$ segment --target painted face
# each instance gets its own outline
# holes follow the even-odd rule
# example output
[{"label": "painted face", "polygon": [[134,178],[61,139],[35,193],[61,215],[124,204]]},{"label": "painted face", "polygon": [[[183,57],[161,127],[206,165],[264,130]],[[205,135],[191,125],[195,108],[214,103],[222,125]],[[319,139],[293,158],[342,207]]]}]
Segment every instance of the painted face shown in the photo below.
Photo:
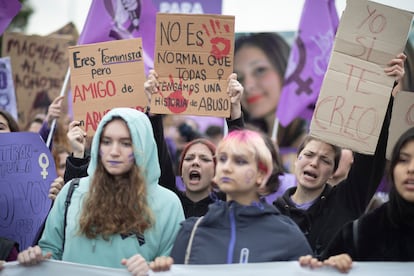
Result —
[{"label": "painted face", "polygon": [[187,151],[183,159],[181,175],[182,175],[183,181],[186,187],[187,191],[200,193],[203,192],[209,193],[211,188],[211,182],[214,176],[214,166],[213,155],[207,146],[201,143],[198,143],[191,146]]},{"label": "painted face", "polygon": [[103,165],[108,172],[109,173],[115,176],[119,176],[129,171],[135,163],[133,151],[132,140],[126,123],[121,120],[113,120],[106,125],[104,129],[101,137],[100,146],[100,155]]},{"label": "painted face", "polygon": [[10,128],[6,119],[7,118],[4,118],[1,114],[0,117],[0,133],[7,133],[11,132]]},{"label": "painted face", "polygon": [[298,156],[295,162],[295,174],[297,179],[298,189],[313,190],[319,190],[323,188],[329,177],[331,177],[333,173],[335,153],[331,145],[317,140],[312,140],[303,149]]},{"label": "painted face", "polygon": [[237,51],[234,60],[234,71],[238,74],[238,79],[244,87],[244,91],[241,102],[243,106],[253,118],[258,118],[263,117],[271,113],[275,113],[278,104],[282,86],[282,78],[274,68],[263,51],[259,48],[254,46],[244,46]]},{"label": "painted face", "polygon": [[393,171],[394,179],[395,184],[397,192],[406,200],[414,203],[414,141],[410,141],[403,147],[400,152],[399,159],[396,164]]},{"label": "painted face", "polygon": [[263,174],[258,170],[258,166],[255,155],[243,146],[240,146],[236,152],[231,149],[223,148],[217,155],[216,175],[215,180],[220,190],[224,192],[230,200],[234,200],[242,204],[250,205],[252,201],[258,201],[259,198],[258,193],[259,186],[263,180]]},{"label": "painted face", "polygon": [[64,176],[65,171],[66,167],[66,160],[69,155],[67,152],[61,152],[63,153],[59,153],[58,158],[59,162],[60,163],[56,164],[57,170],[57,175],[63,178]]}]

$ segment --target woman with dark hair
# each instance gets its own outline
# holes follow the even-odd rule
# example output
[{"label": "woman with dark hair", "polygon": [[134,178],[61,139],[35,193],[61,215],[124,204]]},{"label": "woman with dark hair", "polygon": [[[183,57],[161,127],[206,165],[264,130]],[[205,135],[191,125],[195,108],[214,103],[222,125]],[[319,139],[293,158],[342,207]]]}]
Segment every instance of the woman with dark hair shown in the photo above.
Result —
[{"label": "woman with dark hair", "polygon": [[388,179],[392,186],[389,196],[389,201],[385,203],[373,211],[352,222],[350,222],[343,227],[330,244],[323,257],[326,258],[332,255],[343,253],[347,253],[356,261],[379,261],[410,262],[414,261],[414,160],[414,128],[411,128],[400,136],[392,151],[391,158],[387,172]]},{"label": "woman with dark hair", "polygon": [[4,110],[0,110],[0,133],[5,132],[16,132],[20,131],[19,128],[19,127],[16,121],[12,116],[11,114]]},{"label": "woman with dark hair", "polygon": [[176,188],[176,192],[179,197],[183,207],[185,216],[186,218],[203,216],[208,210],[208,206],[213,203],[218,199],[225,200],[225,194],[214,191],[212,180],[215,174],[215,168],[216,162],[215,153],[216,147],[208,140],[204,138],[200,138],[189,142],[184,147],[180,158],[178,171],[185,187],[185,191],[180,191]]},{"label": "woman with dark hair", "polygon": [[[357,218],[362,215],[380,183],[383,176],[386,162],[385,155],[388,136],[388,130],[391,117],[393,98],[391,95],[374,155],[355,153],[354,160],[347,177],[337,185],[333,186],[327,183],[338,167],[342,151],[339,147],[314,137],[308,136],[298,148],[295,163],[295,173],[297,186],[290,188],[273,203],[281,212],[294,220],[298,225],[307,238],[315,257],[320,257],[336,233],[344,224]],[[398,54],[383,71],[399,81],[404,74],[404,66],[405,54]]]},{"label": "woman with dark hair", "polygon": [[277,142],[280,147],[295,147],[299,145],[307,130],[307,125],[305,120],[301,119],[295,119],[286,128],[280,125],[274,126],[276,117],[275,116],[281,93],[286,69],[289,56],[290,47],[282,37],[276,33],[259,33],[241,36],[235,40],[234,72],[238,74],[238,79],[244,87],[244,94],[242,98],[242,105],[245,116],[246,123],[250,123],[258,127],[270,136],[274,127],[278,127],[277,136]]}]

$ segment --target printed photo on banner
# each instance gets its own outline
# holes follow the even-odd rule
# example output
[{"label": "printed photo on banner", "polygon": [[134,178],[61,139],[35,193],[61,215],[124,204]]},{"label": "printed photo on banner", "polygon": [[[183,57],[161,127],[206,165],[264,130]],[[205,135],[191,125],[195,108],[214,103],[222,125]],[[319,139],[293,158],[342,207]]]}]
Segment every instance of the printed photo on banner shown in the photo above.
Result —
[{"label": "printed photo on banner", "polygon": [[16,99],[14,86],[10,61],[10,57],[4,57],[0,59],[0,110],[4,110],[10,113],[17,122],[18,116]]},{"label": "printed photo on banner", "polygon": [[51,153],[38,133],[24,132],[16,132],[12,133],[2,133],[0,141],[0,236],[5,237],[18,242],[20,249],[25,249],[32,244],[38,231],[46,217],[49,211],[51,205],[51,201],[48,197],[49,186],[56,177],[56,172],[54,160]]},{"label": "printed photo on banner", "polygon": [[227,78],[233,70],[234,36],[234,26],[235,20],[234,16],[216,15],[208,15],[164,14],[160,12],[157,16],[156,31],[156,42],[154,60],[154,67],[159,76],[159,93],[153,95],[151,102],[151,111],[155,113],[197,115],[225,117],[230,116],[230,101],[226,92],[227,84]]},{"label": "printed photo on banner", "polygon": [[368,154],[373,154],[375,151],[394,81],[392,77],[387,76],[383,71],[389,61],[399,53],[403,52],[409,33],[413,16],[410,12],[369,1],[352,0],[347,2],[346,9],[342,15],[336,36],[334,47],[325,77],[312,118],[310,130],[311,135],[318,137],[327,142],[343,147],[349,148],[357,152]]},{"label": "printed photo on banner", "polygon": [[2,56],[9,56],[11,61],[11,65],[17,103],[19,123],[22,129],[26,128],[27,123],[39,113],[46,114],[49,106],[55,98],[59,95],[64,78],[68,68],[67,49],[70,39],[67,35],[60,37],[56,36],[50,37],[33,35],[29,36],[18,33],[5,33],[3,37],[2,48]]},{"label": "printed photo on banner", "polygon": [[74,119],[80,121],[88,136],[92,136],[95,132],[98,124],[103,116],[110,110],[115,107],[130,107],[142,111],[147,107],[147,100],[143,90],[145,78],[144,65],[144,61],[142,51],[142,42],[140,38],[130,39],[113,41],[69,47],[69,59],[71,76],[72,104]]}]

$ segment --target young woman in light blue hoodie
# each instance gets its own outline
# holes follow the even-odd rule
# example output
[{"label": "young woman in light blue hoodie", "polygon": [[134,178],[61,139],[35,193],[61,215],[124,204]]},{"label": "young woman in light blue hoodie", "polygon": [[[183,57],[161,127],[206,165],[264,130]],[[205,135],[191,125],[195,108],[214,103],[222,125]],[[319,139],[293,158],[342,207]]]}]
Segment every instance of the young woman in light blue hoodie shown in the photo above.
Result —
[{"label": "young woman in light blue hoodie", "polygon": [[130,272],[138,271],[140,267],[146,268],[146,261],[152,261],[158,256],[169,256],[179,227],[179,223],[185,219],[179,198],[172,192],[158,184],[160,173],[157,151],[149,118],[143,113],[130,108],[115,108],[105,115],[99,125],[93,139],[91,149],[91,159],[88,169],[88,177],[81,178],[78,188],[74,190],[68,210],[65,228],[64,215],[65,201],[70,185],[65,185],[57,197],[46,222],[45,229],[38,246],[32,247],[20,253],[18,260],[24,264],[34,264],[48,257],[63,261],[116,268],[126,266]]}]

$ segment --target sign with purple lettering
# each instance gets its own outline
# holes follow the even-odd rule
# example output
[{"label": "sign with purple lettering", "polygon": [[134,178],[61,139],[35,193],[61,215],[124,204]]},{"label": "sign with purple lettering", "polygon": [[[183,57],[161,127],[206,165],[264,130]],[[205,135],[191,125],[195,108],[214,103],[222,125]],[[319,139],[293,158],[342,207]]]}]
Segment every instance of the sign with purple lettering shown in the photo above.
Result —
[{"label": "sign with purple lettering", "polygon": [[19,243],[20,249],[24,249],[31,245],[39,229],[47,215],[51,205],[51,201],[48,197],[49,186],[56,177],[56,172],[54,160],[48,148],[37,133],[21,132],[5,133],[0,134],[0,236],[14,240]]}]

